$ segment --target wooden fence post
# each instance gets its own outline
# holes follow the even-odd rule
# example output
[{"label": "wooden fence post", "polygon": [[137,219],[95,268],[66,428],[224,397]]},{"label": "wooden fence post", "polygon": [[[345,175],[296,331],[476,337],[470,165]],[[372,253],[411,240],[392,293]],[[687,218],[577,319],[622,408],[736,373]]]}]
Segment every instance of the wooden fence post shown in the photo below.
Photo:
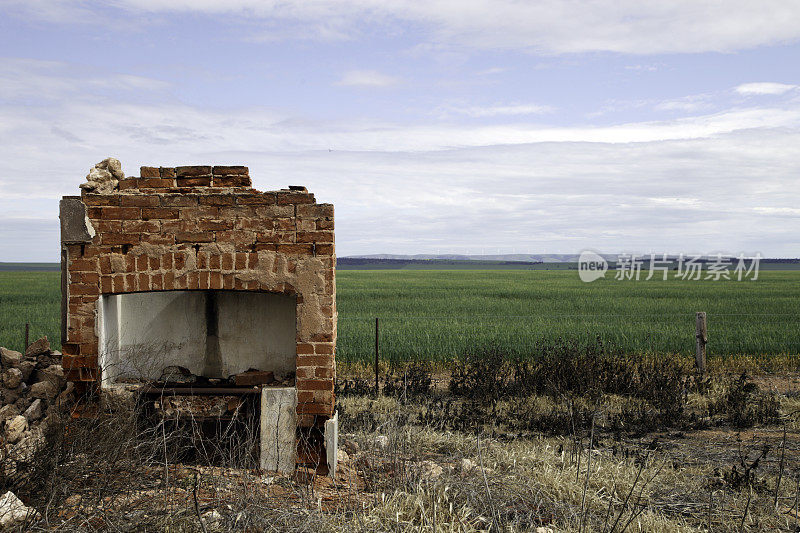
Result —
[{"label": "wooden fence post", "polygon": [[374,361],[375,369],[375,392],[376,398],[379,394],[379,319],[377,316],[375,319],[375,363]]},{"label": "wooden fence post", "polygon": [[696,312],[696,367],[699,374],[704,375],[706,368],[706,346],[708,341],[707,320],[706,312]]},{"label": "wooden fence post", "polygon": [[30,344],[29,339],[30,328],[30,324],[26,322],[25,327],[25,341],[24,339],[25,344],[23,349],[23,353],[25,352]]}]

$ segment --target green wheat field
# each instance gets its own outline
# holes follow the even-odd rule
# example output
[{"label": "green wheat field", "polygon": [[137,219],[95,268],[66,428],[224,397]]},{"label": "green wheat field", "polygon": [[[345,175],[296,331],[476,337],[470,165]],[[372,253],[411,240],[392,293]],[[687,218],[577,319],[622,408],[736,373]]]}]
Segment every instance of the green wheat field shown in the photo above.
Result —
[{"label": "green wheat field", "polygon": [[[378,316],[381,359],[447,361],[481,345],[497,344],[511,354],[523,356],[536,352],[536,347],[564,339],[586,342],[598,337],[628,352],[677,353],[689,355],[694,351],[695,311],[708,312],[709,354],[715,356],[739,354],[758,355],[800,354],[800,271],[762,271],[757,281],[686,281],[682,280],[614,281],[613,274],[587,285],[578,279],[577,271],[509,270],[348,270],[337,272],[339,321],[337,358],[344,361],[372,360],[375,347],[375,320]],[[57,347],[60,342],[60,303],[59,272],[0,272],[0,346],[22,349],[25,322],[30,323],[32,340],[46,334]]]}]

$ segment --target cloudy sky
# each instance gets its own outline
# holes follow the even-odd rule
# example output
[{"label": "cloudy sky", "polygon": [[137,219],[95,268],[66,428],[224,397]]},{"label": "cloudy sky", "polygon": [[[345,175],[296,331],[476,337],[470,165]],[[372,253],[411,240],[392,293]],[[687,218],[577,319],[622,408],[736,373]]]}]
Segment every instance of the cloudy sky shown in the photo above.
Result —
[{"label": "cloudy sky", "polygon": [[799,257],[800,249],[800,4],[797,0],[543,1],[481,0],[318,0],[303,2],[268,0],[119,0],[104,3],[45,0],[0,1],[0,261],[58,261],[58,198],[75,193],[91,165],[110,155],[121,159],[126,174],[137,175],[139,165],[248,164],[256,187],[267,190],[302,184],[337,209],[337,255],[380,253],[576,253],[587,247],[606,252],[761,253],[766,256]]}]

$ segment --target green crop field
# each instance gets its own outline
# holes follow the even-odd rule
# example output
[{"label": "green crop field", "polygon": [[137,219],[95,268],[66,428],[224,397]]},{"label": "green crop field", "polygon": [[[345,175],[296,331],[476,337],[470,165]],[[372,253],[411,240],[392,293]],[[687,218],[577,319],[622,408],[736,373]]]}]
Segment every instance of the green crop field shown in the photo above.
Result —
[{"label": "green crop field", "polygon": [[[628,351],[692,353],[694,348],[694,312],[708,312],[709,355],[744,354],[800,354],[800,271],[762,271],[757,281],[614,281],[611,276],[585,285],[574,271],[510,270],[375,270],[363,271],[351,270],[338,272],[339,339],[338,357],[343,360],[367,360],[373,357],[375,317],[380,317],[380,347],[383,359],[451,359],[471,347],[495,343],[514,353],[526,355],[536,343],[551,343],[559,337],[584,341],[598,336]],[[31,338],[46,335],[59,346],[59,272],[0,272],[0,346],[21,349],[25,322],[31,323]]]}]

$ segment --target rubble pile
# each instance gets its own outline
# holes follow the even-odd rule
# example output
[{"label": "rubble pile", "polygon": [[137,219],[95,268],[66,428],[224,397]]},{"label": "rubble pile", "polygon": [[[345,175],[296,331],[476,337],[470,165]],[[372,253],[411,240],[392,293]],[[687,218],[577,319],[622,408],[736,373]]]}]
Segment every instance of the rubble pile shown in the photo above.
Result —
[{"label": "rubble pile", "polygon": [[49,426],[56,421],[61,407],[71,404],[74,399],[73,384],[66,382],[61,364],[61,353],[50,349],[49,341],[44,337],[31,344],[23,354],[0,346],[0,458],[2,462],[2,474],[9,478],[14,476],[20,463],[29,462],[38,448],[44,444],[44,435]]}]

